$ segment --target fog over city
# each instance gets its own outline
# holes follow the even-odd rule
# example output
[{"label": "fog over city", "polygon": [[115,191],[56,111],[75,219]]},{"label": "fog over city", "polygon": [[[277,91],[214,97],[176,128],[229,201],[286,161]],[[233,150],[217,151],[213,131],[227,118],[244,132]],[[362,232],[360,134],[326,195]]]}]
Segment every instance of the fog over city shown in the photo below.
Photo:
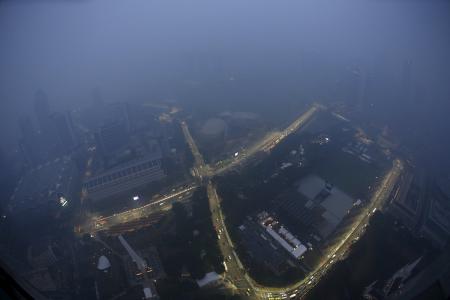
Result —
[{"label": "fog over city", "polygon": [[0,265],[0,270],[11,276],[8,288],[17,282],[31,298],[54,299],[398,299],[445,299],[450,296],[450,282],[444,278],[450,267],[450,0],[285,0],[213,0],[0,0]]},{"label": "fog over city", "polygon": [[[11,139],[16,115],[31,110],[34,92],[42,88],[48,95],[51,105],[56,108],[74,108],[89,101],[92,88],[99,87],[108,101],[132,101],[174,99],[181,102],[191,100],[179,92],[186,82],[201,77],[213,67],[217,77],[262,77],[261,81],[295,81],[298,85],[295,91],[286,90],[285,94],[300,91],[302,98],[322,98],[324,91],[332,89],[349,68],[356,66],[371,76],[378,94],[369,100],[380,107],[381,111],[395,111],[393,118],[402,118],[404,106],[413,106],[414,117],[430,129],[439,129],[446,120],[442,113],[448,111],[450,62],[448,55],[450,44],[449,1],[378,1],[287,1],[280,3],[269,1],[198,1],[194,3],[182,1],[1,1],[0,35],[2,43],[0,51],[2,115],[2,133]],[[420,95],[410,103],[404,103],[396,93],[401,83],[403,63],[412,60],[412,76]],[[243,101],[258,102],[247,95],[257,92],[243,90],[235,95]],[[216,99],[212,94],[208,100],[209,105],[214,105]],[[280,95],[274,102],[282,104],[285,95]]]}]

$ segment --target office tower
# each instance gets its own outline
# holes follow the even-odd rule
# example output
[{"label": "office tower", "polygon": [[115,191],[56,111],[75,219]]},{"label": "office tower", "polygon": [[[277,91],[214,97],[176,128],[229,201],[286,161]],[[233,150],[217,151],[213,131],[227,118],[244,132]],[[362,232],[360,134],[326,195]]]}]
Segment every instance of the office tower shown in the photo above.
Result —
[{"label": "office tower", "polygon": [[19,127],[21,132],[21,136],[26,139],[30,139],[35,136],[35,131],[30,117],[28,116],[21,116],[19,119]]},{"label": "office tower", "polygon": [[92,104],[94,108],[100,108],[104,106],[104,101],[103,96],[100,89],[97,87],[95,87],[92,91]]},{"label": "office tower", "polygon": [[97,131],[95,137],[99,149],[104,156],[108,156],[110,154],[127,145],[129,139],[129,135],[131,130],[131,126],[128,109],[128,105],[125,103],[112,103],[104,107],[104,118],[103,123]]},{"label": "office tower", "polygon": [[131,129],[131,123],[129,115],[129,108],[127,103],[119,102],[115,102],[117,103],[112,103],[107,105],[105,108],[104,120],[104,124],[117,123],[122,123],[128,133]]},{"label": "office tower", "polygon": [[415,274],[388,297],[385,299],[392,300],[422,300],[431,299],[442,300],[450,298],[450,243],[444,248],[443,252],[424,268],[419,272]]},{"label": "office tower", "polygon": [[367,95],[366,96],[367,82],[367,75],[365,71],[363,70],[359,70],[359,74],[357,78],[356,77],[357,83],[357,91],[356,104],[356,108],[361,112],[364,108],[364,102]]},{"label": "office tower", "polygon": [[413,93],[412,78],[412,60],[406,60],[403,64],[402,73],[401,94],[403,99],[402,99],[405,104],[410,104],[412,100]]},{"label": "office tower", "polygon": [[30,116],[23,116],[19,118],[19,128],[21,133],[21,137],[19,140],[19,149],[26,165],[30,167],[37,165],[40,161],[40,148],[37,141],[38,141],[36,132],[34,128]]},{"label": "office tower", "polygon": [[52,141],[51,142],[55,144],[57,149],[57,155],[65,154],[69,152],[74,148],[76,144],[71,117],[69,113],[52,113],[49,117],[49,121],[52,126],[51,127],[50,137]]},{"label": "office tower", "polygon": [[44,91],[40,90],[38,90],[35,94],[34,105],[34,109],[37,121],[39,126],[39,131],[44,132],[48,131],[50,127],[49,118],[48,118],[50,114],[50,108],[48,102],[47,96]]},{"label": "office tower", "polygon": [[102,126],[101,127],[96,134],[96,140],[98,147],[99,145],[100,150],[103,155],[107,155],[112,153],[117,150],[126,145],[128,141],[128,133],[126,125],[122,122],[117,121],[115,122],[111,122]]}]

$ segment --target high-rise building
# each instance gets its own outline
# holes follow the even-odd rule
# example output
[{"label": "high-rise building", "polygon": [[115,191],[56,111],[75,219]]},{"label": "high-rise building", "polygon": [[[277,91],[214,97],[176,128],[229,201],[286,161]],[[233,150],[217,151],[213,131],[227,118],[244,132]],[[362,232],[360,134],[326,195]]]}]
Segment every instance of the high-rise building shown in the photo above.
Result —
[{"label": "high-rise building", "polygon": [[26,139],[21,138],[18,143],[19,149],[20,152],[25,165],[29,167],[35,166],[39,163],[39,159],[35,152],[33,151],[34,149],[30,143],[25,140]]},{"label": "high-rise building", "polygon": [[35,93],[34,106],[34,110],[36,118],[38,125],[38,129],[35,140],[32,144],[33,147],[38,147],[39,149],[40,162],[44,162],[55,158],[60,155],[57,144],[57,142],[54,137],[54,125],[52,124],[50,116],[51,114],[47,96],[44,91],[39,90]]},{"label": "high-rise building", "polygon": [[438,256],[422,270],[416,274],[397,289],[397,291],[385,299],[392,300],[421,300],[434,299],[439,300],[450,299],[450,245],[447,245],[447,247],[443,249],[442,253]]},{"label": "high-rise building", "polygon": [[96,141],[100,151],[103,155],[107,155],[114,152],[122,147],[127,145],[128,139],[129,138],[128,131],[126,125],[122,122],[112,122],[101,127],[96,134]]},{"label": "high-rise building", "polygon": [[56,144],[57,150],[60,154],[64,154],[69,152],[75,147],[76,143],[75,137],[74,133],[72,120],[69,112],[65,113],[61,113],[52,113],[49,117],[49,121],[51,125],[51,137],[52,141]]},{"label": "high-rise building", "polygon": [[367,79],[367,75],[366,71],[359,67],[355,67],[350,70],[349,76],[348,89],[348,100],[350,105],[355,109],[359,111],[363,110],[364,106],[364,103],[366,95]]},{"label": "high-rise building", "polygon": [[104,119],[104,124],[117,123],[122,123],[128,133],[131,129],[131,123],[129,115],[129,107],[127,103],[119,102],[115,102],[117,103],[112,103],[108,104],[105,108]]},{"label": "high-rise building", "polygon": [[367,82],[367,75],[365,71],[360,69],[359,74],[357,80],[357,91],[356,104],[356,108],[361,112],[364,108],[364,102],[367,95],[366,96]]},{"label": "high-rise building", "polygon": [[0,148],[0,184],[1,182],[0,189],[0,213],[4,214],[3,213],[3,209],[8,209],[5,205],[4,200],[10,197],[14,190],[15,182],[17,178],[14,169],[14,161],[3,152],[3,149]]},{"label": "high-rise building", "polygon": [[21,137],[19,141],[19,149],[21,153],[25,163],[28,166],[33,166],[37,165],[40,161],[40,148],[37,142],[37,134],[34,128],[30,116],[23,116],[19,118],[19,128],[21,133]]},{"label": "high-rise building", "polygon": [[105,156],[110,154],[127,145],[131,128],[128,105],[125,103],[113,103],[105,106],[103,113],[103,123],[97,131],[95,135],[96,141],[100,151]]},{"label": "high-rise building", "polygon": [[102,108],[104,105],[103,94],[102,96],[101,90],[97,87],[95,87],[92,91],[92,105],[96,108]]},{"label": "high-rise building", "polygon": [[50,107],[48,101],[47,96],[43,90],[38,90],[35,94],[34,105],[34,109],[37,121],[38,121],[39,128],[41,132],[46,132],[50,127],[49,118],[48,118],[50,114]]},{"label": "high-rise building", "polygon": [[30,117],[28,116],[23,116],[19,118],[19,126],[21,133],[21,135],[22,137],[27,139],[31,138],[35,136],[35,131]]},{"label": "high-rise building", "polygon": [[406,60],[403,64],[402,72],[401,93],[404,103],[405,104],[411,104],[412,99],[413,95],[412,74],[412,60]]},{"label": "high-rise building", "polygon": [[353,109],[359,111],[364,110],[367,93],[367,85],[368,79],[366,70],[363,69],[357,66],[348,67],[342,78],[338,83],[336,93],[337,97],[341,98],[345,102]]}]

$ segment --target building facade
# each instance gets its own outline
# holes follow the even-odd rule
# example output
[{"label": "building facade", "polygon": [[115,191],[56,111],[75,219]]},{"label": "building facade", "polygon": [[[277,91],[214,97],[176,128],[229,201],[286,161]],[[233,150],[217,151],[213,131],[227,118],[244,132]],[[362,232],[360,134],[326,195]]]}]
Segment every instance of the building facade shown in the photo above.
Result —
[{"label": "building facade", "polygon": [[89,198],[94,201],[100,201],[113,196],[145,186],[147,184],[160,180],[166,176],[162,168],[161,156],[160,153],[149,155],[140,159],[136,159],[101,173],[94,177],[90,178],[85,181],[83,186]]}]

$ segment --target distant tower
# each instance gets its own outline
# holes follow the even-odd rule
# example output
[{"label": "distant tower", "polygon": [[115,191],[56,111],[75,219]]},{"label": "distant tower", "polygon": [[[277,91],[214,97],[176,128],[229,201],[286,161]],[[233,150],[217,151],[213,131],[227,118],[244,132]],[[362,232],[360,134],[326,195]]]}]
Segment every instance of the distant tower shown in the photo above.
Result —
[{"label": "distant tower", "polygon": [[450,299],[450,244],[447,244],[441,253],[431,261],[428,265],[418,272],[412,274],[411,278],[409,278],[402,283],[396,292],[385,298],[388,300],[406,300],[429,299],[446,300]]},{"label": "distant tower", "polygon": [[106,156],[112,153],[121,148],[128,143],[129,136],[126,127],[124,123],[120,122],[111,122],[104,125],[96,132],[95,136],[98,147],[99,146],[100,150],[104,156]]},{"label": "distant tower", "polygon": [[341,83],[341,92],[343,98],[353,110],[360,111],[365,107],[364,103],[366,100],[367,75],[365,71],[360,68],[356,66],[348,67],[345,75]]},{"label": "distant tower", "polygon": [[358,68],[358,72],[356,80],[357,80],[356,89],[357,87],[356,102],[356,109],[360,111],[364,110],[364,103],[366,95],[367,81],[367,75],[365,71]]},{"label": "distant tower", "polygon": [[21,134],[21,137],[19,141],[19,148],[26,165],[28,166],[32,166],[36,165],[39,161],[39,147],[36,142],[37,141],[36,137],[36,133],[33,126],[30,116],[23,116],[19,118],[19,126]]},{"label": "distant tower", "polygon": [[47,96],[43,90],[39,90],[35,93],[34,104],[34,109],[38,123],[40,131],[44,132],[48,130],[50,126],[49,121],[50,109],[50,105],[49,107]]},{"label": "distant tower", "polygon": [[103,121],[95,134],[96,142],[104,156],[108,156],[128,143],[130,131],[131,131],[131,124],[129,114],[129,109],[127,103],[118,102],[105,105],[102,110],[103,114]]},{"label": "distant tower", "polygon": [[21,116],[19,119],[19,126],[21,133],[22,137],[29,140],[33,137],[35,136],[35,131],[30,117],[28,116]]},{"label": "distant tower", "polygon": [[57,144],[58,152],[62,154],[69,152],[74,148],[76,144],[74,132],[71,117],[69,113],[62,113],[56,112],[58,113],[52,113],[49,117],[50,122],[52,126],[51,127],[51,135],[52,140]]},{"label": "distant tower", "polygon": [[92,89],[92,105],[96,108],[100,108],[104,106],[104,101],[103,96],[101,92],[100,88],[96,87]]},{"label": "distant tower", "polygon": [[410,104],[412,100],[412,87],[413,89],[412,82],[412,60],[406,60],[403,65],[402,74],[401,93],[403,100],[405,104]]},{"label": "distant tower", "polygon": [[122,123],[128,133],[131,129],[131,123],[129,113],[129,107],[127,103],[121,102],[117,102],[115,103],[108,104],[105,110],[104,124],[115,123],[120,122],[118,123]]}]

